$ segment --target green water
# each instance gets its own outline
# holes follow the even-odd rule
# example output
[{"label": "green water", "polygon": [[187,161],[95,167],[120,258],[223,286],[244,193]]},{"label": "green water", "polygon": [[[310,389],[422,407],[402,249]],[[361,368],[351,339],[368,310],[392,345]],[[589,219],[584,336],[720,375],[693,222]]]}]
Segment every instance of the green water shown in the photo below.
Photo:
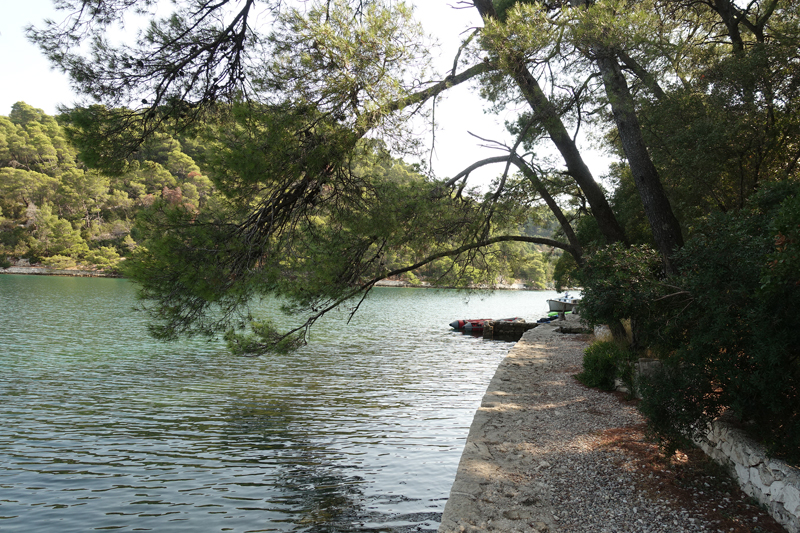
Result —
[{"label": "green water", "polygon": [[438,525],[473,414],[493,373],[512,344],[486,341],[450,331],[447,324],[456,318],[521,316],[536,319],[546,311],[544,300],[554,293],[500,292],[467,301],[452,290],[377,289],[348,326],[343,316],[333,316],[314,332],[311,345],[294,354],[256,358],[232,357],[221,344],[198,341],[163,344],[146,337],[143,315],[134,311],[134,286],[126,280],[0,275],[0,531],[48,532],[107,530],[136,531],[394,531],[434,531]]}]

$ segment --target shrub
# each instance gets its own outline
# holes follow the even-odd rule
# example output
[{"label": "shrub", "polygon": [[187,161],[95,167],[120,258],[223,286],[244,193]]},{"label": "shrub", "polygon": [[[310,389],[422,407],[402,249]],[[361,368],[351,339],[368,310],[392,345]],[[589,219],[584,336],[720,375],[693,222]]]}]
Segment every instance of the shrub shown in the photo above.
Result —
[{"label": "shrub", "polygon": [[[641,342],[648,343],[647,333],[654,330],[650,318],[654,316],[650,308],[665,292],[662,282],[661,261],[658,252],[647,246],[627,246],[617,243],[604,248],[589,257],[579,275],[583,289],[580,309],[581,317],[591,325],[608,324],[613,330],[617,324],[628,321],[635,350]],[[619,340],[624,338],[621,328],[618,335]]]},{"label": "shrub", "polygon": [[98,267],[99,268],[113,268],[119,263],[120,257],[116,250],[112,247],[107,247],[103,246],[99,248],[89,251],[85,256],[85,261]]},{"label": "shrub", "polygon": [[713,394],[711,387],[712,382],[707,374],[688,372],[667,362],[663,362],[661,369],[653,375],[640,378],[637,384],[642,399],[637,407],[647,419],[647,436],[659,445],[664,454],[671,458],[678,449],[685,449],[692,446],[692,439],[702,438],[709,418],[704,415],[704,402],[698,400],[706,394]]},{"label": "shrub", "polygon": [[763,187],[741,211],[710,215],[672,259],[679,273],[661,280],[648,255],[612,247],[590,260],[582,310],[594,321],[611,320],[629,316],[642,336],[642,345],[662,361],[662,371],[641,384],[641,410],[647,416],[650,431],[668,453],[692,438],[702,438],[708,423],[725,411],[737,418],[754,438],[765,444],[770,452],[793,462],[800,462],[800,328],[796,327],[800,309],[800,281],[797,274],[800,263],[800,184],[779,183]]},{"label": "shrub", "polygon": [[53,255],[53,256],[42,259],[42,264],[48,268],[52,268],[57,270],[61,270],[76,267],[76,261],[72,257],[61,255]]},{"label": "shrub", "polygon": [[620,378],[630,386],[632,371],[632,358],[631,353],[620,347],[615,341],[600,341],[594,343],[585,350],[583,362],[584,371],[575,376],[580,382],[589,387],[595,387],[607,390],[614,390],[616,378]]}]

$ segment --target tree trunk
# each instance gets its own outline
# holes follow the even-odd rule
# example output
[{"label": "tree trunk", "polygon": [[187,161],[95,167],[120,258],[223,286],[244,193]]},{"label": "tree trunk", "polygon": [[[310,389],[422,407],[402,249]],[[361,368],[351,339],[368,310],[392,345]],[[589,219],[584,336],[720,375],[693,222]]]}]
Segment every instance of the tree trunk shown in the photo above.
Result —
[{"label": "tree trunk", "polygon": [[548,206],[559,223],[564,234],[573,249],[572,255],[579,266],[583,264],[582,248],[569,222],[563,212],[549,192],[535,173],[530,167],[522,158],[515,154],[511,154],[511,160],[534,187]]},{"label": "tree trunk", "polygon": [[676,249],[684,245],[680,226],[664,190],[657,171],[650,157],[643,139],[632,96],[619,64],[613,52],[603,49],[596,59],[612,109],[622,145],[643,204],[656,244],[664,259],[665,268],[668,273],[673,270],[669,259]]},{"label": "tree trunk", "polygon": [[[579,150],[567,130],[553,105],[546,96],[526,65],[523,57],[509,59],[513,69],[510,73],[527,101],[565,161],[568,171],[583,192],[602,233],[609,243],[627,241],[623,230],[612,211],[603,192],[583,160]],[[496,14],[492,0],[473,0],[474,5],[484,19],[496,19]]]},{"label": "tree trunk", "polygon": [[718,13],[726,26],[728,30],[729,36],[733,46],[735,54],[741,54],[744,50],[744,43],[739,28],[739,22],[736,11],[736,7],[731,0],[718,0],[711,4],[712,9]]}]

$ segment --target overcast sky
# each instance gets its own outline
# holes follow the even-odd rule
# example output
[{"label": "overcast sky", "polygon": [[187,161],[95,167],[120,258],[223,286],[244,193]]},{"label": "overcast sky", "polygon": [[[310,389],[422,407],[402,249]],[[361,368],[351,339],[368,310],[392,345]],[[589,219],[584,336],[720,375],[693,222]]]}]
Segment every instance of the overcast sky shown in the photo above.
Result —
[{"label": "overcast sky", "polygon": [[[52,6],[52,0],[16,0],[5,3],[0,21],[0,84],[0,115],[7,115],[15,102],[22,101],[53,115],[60,103],[68,105],[76,99],[64,74],[54,71],[38,49],[26,40],[23,28],[29,24],[40,25],[45,18],[59,20],[63,18]],[[436,147],[432,160],[432,166],[438,176],[451,176],[478,159],[500,154],[481,147],[481,142],[469,135],[470,131],[483,137],[509,141],[502,125],[504,119],[512,117],[496,117],[483,113],[484,105],[472,89],[465,87],[457,87],[448,91],[446,98],[437,102],[436,115],[440,128],[436,134]],[[451,64],[463,31],[481,24],[476,9],[456,9],[452,7],[458,0],[417,0],[416,14],[428,33],[436,37],[441,46],[437,54],[444,68]],[[501,166],[480,173],[479,179],[484,182],[502,171]],[[598,175],[606,165],[604,161],[595,157],[588,161]]]}]

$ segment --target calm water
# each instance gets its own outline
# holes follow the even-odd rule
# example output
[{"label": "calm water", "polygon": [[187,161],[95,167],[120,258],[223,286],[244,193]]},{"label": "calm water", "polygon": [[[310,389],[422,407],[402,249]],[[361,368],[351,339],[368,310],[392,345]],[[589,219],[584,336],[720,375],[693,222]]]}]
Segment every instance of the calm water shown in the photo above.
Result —
[{"label": "calm water", "polygon": [[0,275],[0,531],[49,532],[105,530],[173,532],[252,531],[431,531],[438,526],[473,414],[498,364],[512,344],[486,341],[450,331],[447,324],[457,318],[522,316],[531,319],[544,315],[544,300],[555,293],[498,292],[468,300],[457,292],[388,288],[376,290],[349,326],[341,316],[330,318],[313,332],[312,344],[295,354],[248,359],[229,355],[221,344],[202,341],[162,344],[147,338],[142,315],[133,311],[134,287],[126,280]]}]

